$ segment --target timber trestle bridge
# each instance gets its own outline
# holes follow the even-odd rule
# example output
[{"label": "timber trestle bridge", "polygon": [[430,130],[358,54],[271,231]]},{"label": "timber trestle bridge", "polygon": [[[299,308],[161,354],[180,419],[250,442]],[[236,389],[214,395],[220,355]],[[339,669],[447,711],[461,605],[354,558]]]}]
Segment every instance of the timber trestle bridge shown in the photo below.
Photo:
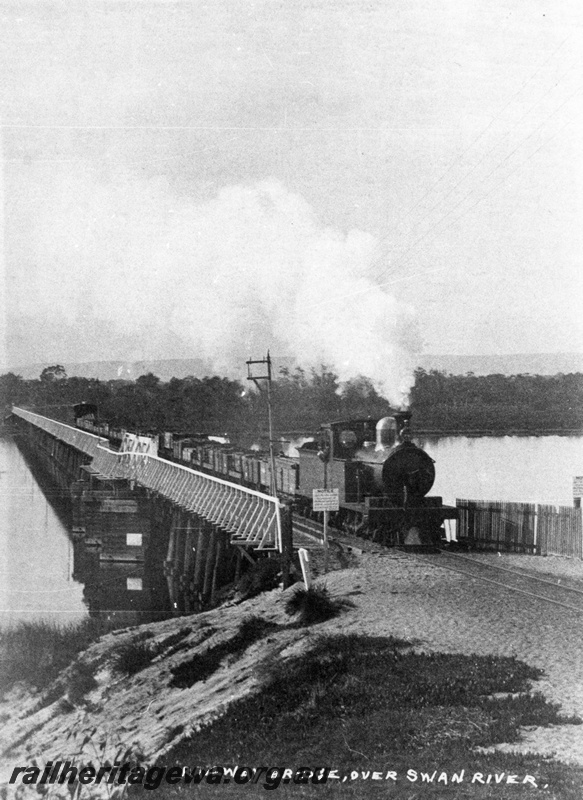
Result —
[{"label": "timber trestle bridge", "polygon": [[157,493],[186,511],[192,512],[229,532],[233,544],[249,546],[259,550],[281,550],[281,524],[280,503],[278,498],[208,475],[148,453],[111,450],[108,440],[66,424],[20,408],[13,408],[14,415],[51,438],[87,456],[93,473],[112,479],[122,479],[133,482],[149,491]]},{"label": "timber trestle bridge", "polygon": [[[156,559],[163,564],[174,607],[186,613],[200,609],[213,600],[220,587],[237,579],[243,569],[241,562],[253,562],[269,555],[278,555],[281,559],[284,586],[289,581],[289,566],[294,547],[321,547],[316,538],[299,529],[294,532],[291,509],[278,498],[161,458],[156,453],[128,448],[112,449],[107,439],[67,424],[15,406],[11,414],[26,446],[74,502],[73,536],[99,551],[100,562],[148,562],[148,553],[157,552]],[[186,596],[192,600],[174,600]]]}]

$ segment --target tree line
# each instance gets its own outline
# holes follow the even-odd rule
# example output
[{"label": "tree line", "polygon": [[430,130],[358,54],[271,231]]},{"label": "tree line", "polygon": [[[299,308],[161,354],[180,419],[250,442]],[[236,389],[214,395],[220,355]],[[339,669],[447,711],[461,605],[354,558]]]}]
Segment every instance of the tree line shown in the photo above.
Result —
[{"label": "tree line", "polygon": [[435,430],[460,432],[476,430],[484,430],[499,433],[511,431],[528,431],[535,432],[583,430],[583,373],[560,374],[547,376],[523,374],[509,376],[498,374],[480,376],[470,373],[463,375],[453,375],[434,370],[429,372],[419,368],[415,374],[415,381],[411,394],[411,404],[415,412],[416,426]]},{"label": "tree line", "polygon": [[[67,376],[61,365],[54,365],[43,370],[38,379],[26,380],[12,373],[0,376],[0,404],[6,414],[12,405],[21,405],[71,423],[73,403],[85,402],[97,405],[101,419],[115,426],[143,432],[169,430],[196,433],[227,433],[234,438],[258,437],[267,430],[267,395],[237,381],[217,376],[176,378],[163,382],[151,373],[141,376],[134,381],[120,380],[109,381]],[[438,371],[417,369],[410,397],[415,430],[458,433],[481,431],[496,433],[518,431],[541,432],[583,431],[583,374],[535,375],[453,375]],[[343,418],[378,417],[391,413],[389,402],[379,396],[369,379],[360,378],[341,384],[333,371],[324,366],[318,370],[282,369],[270,388],[276,432],[315,431],[322,422]]]}]

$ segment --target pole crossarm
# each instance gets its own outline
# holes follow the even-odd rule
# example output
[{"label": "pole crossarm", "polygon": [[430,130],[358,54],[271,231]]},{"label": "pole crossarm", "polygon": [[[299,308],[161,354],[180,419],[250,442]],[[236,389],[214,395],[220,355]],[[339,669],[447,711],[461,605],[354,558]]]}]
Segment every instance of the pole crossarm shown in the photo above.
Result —
[{"label": "pole crossarm", "polygon": [[150,491],[154,492],[225,530],[230,534],[232,543],[261,550],[281,550],[281,525],[280,502],[278,498],[192,469],[184,465],[168,461],[150,453],[120,452],[110,449],[108,440],[66,424],[42,416],[26,410],[14,407],[11,413],[89,456],[92,464],[101,474],[111,478],[123,478],[134,482]]}]

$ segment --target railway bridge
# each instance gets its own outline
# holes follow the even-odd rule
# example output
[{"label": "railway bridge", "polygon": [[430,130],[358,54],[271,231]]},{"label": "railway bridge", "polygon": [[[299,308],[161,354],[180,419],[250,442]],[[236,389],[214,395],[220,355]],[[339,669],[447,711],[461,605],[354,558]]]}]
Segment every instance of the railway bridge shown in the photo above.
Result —
[{"label": "railway bridge", "polygon": [[[187,613],[209,602],[221,585],[237,577],[243,560],[253,561],[263,553],[281,556],[284,585],[288,583],[293,540],[291,511],[278,498],[192,469],[184,465],[168,461],[150,452],[138,452],[123,445],[120,450],[112,449],[107,439],[25,409],[14,407],[12,413],[17,428],[29,448],[40,460],[63,489],[70,490],[80,503],[91,504],[116,522],[107,525],[119,535],[103,536],[103,515],[96,536],[86,529],[87,515],[77,521],[73,533],[90,545],[100,547],[100,560],[137,561],[144,557],[146,545],[162,535],[162,528],[168,531],[163,559],[171,597],[190,597],[191,601],[174,602],[174,606]],[[138,520],[139,503],[135,497],[147,498],[147,520],[140,525]],[[121,525],[132,513],[131,524]],[[227,566],[236,562],[235,574]]]}]

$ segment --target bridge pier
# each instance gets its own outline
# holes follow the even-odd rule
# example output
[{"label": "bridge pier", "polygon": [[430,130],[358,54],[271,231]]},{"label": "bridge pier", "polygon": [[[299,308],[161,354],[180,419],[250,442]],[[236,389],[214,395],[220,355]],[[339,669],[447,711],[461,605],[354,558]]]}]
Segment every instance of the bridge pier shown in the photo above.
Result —
[{"label": "bridge pier", "polygon": [[14,417],[18,441],[20,446],[42,466],[44,470],[60,488],[68,490],[72,482],[79,477],[81,466],[89,463],[91,459],[86,454],[71,447],[49,433],[37,428],[25,420]]},{"label": "bridge pier", "polygon": [[[74,539],[92,552],[86,563],[94,563],[97,551],[99,564],[140,566],[145,580],[158,564],[167,601],[175,613],[192,613],[214,604],[221,588],[239,577],[243,557],[254,563],[249,552],[274,553],[282,549],[282,530],[279,500],[275,497],[167,461],[152,453],[129,450],[121,452],[112,450],[106,440],[85,431],[22,409],[13,408],[13,418],[27,446],[74,501]],[[135,575],[127,579],[127,592],[142,588],[142,579]]]},{"label": "bridge pier", "polygon": [[224,586],[233,582],[237,575],[237,551],[230,543],[228,533],[192,512],[188,512],[183,509],[173,508],[167,550],[164,562],[164,571],[172,604],[177,613],[195,613],[214,604],[219,590]]}]

